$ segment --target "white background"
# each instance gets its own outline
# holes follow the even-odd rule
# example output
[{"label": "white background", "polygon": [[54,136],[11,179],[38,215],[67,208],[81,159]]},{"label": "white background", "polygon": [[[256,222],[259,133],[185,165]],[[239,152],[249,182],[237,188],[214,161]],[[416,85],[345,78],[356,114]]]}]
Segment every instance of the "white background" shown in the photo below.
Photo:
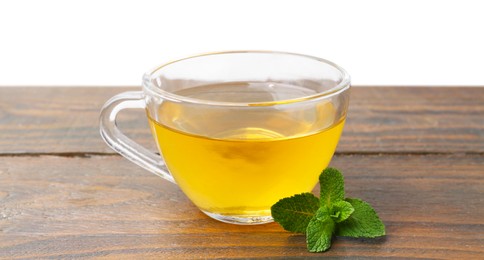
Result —
[{"label": "white background", "polygon": [[336,1],[230,0],[115,1],[99,0],[67,1],[41,0],[34,1],[18,0],[0,1],[0,86],[41,85],[69,85],[116,86],[139,85],[143,72],[167,61],[199,53],[224,50],[257,49],[297,52],[326,58],[344,67],[351,74],[353,85],[484,85],[484,4],[479,1],[410,1],[384,0],[358,1],[340,0]]}]

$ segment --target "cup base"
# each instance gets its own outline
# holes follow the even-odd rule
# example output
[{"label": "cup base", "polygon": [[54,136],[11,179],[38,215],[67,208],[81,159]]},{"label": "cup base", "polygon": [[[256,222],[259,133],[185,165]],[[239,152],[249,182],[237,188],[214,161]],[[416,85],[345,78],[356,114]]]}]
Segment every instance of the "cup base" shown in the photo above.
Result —
[{"label": "cup base", "polygon": [[270,216],[251,216],[223,215],[207,212],[203,210],[201,210],[203,213],[216,220],[227,223],[231,224],[246,225],[256,225],[269,223],[273,222],[273,218]]}]

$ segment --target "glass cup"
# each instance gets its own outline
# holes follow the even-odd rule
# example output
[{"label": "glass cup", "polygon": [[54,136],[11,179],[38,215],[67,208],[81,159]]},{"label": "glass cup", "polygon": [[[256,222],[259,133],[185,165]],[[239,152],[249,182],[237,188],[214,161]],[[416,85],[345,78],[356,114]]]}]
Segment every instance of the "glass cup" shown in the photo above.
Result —
[{"label": "glass cup", "polygon": [[[100,113],[100,134],[110,147],[131,161],[151,172],[177,185],[199,209],[209,216],[220,221],[236,224],[260,224],[272,221],[270,207],[280,199],[304,192],[310,192],[318,181],[319,174],[328,165],[335,150],[344,125],[349,101],[350,77],[342,68],[324,59],[292,53],[261,51],[234,51],[199,55],[164,64],[144,75],[142,91],[120,93],[107,101]],[[116,114],[125,108],[138,108],[145,109],[150,127],[161,156],[142,147],[124,135],[116,126]]]}]

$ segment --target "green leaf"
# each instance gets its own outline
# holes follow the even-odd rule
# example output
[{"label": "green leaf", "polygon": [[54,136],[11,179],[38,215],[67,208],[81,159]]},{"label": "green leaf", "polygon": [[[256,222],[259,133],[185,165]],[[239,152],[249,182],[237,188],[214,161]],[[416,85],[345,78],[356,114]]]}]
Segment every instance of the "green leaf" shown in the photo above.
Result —
[{"label": "green leaf", "polygon": [[344,192],[344,180],[343,176],[337,169],[333,168],[326,168],[322,173],[319,178],[320,184],[320,201],[321,205],[325,205],[326,207],[331,208],[331,204],[335,202],[344,200],[345,193]]},{"label": "green leaf", "polygon": [[274,220],[280,224],[285,230],[293,232],[304,233],[306,232],[306,229],[310,221],[313,217],[319,207],[319,199],[311,193],[303,193],[279,200],[278,202],[271,207],[271,213]]},{"label": "green leaf", "polygon": [[353,207],[349,202],[345,201],[338,201],[333,203],[330,211],[330,215],[336,223],[342,222],[343,221],[347,219],[353,213],[355,209]]},{"label": "green leaf", "polygon": [[307,247],[310,252],[319,252],[328,250],[331,246],[332,235],[352,237],[362,237],[371,238],[385,235],[385,227],[373,208],[367,203],[359,199],[348,198],[344,199],[344,179],[342,174],[337,170],[333,168],[327,168],[321,174],[319,178],[321,187],[321,198],[319,199],[311,193],[303,193],[287,198],[282,199],[271,207],[271,212],[274,219],[277,222],[285,229],[293,232],[306,233],[306,237]]},{"label": "green leaf", "polygon": [[359,237],[372,238],[385,235],[385,227],[383,223],[378,216],[374,209],[367,203],[359,199],[347,198],[346,201],[350,203],[354,207],[354,212],[344,221],[339,223],[336,232],[337,236]]},{"label": "green leaf", "polygon": [[307,227],[306,236],[307,249],[311,252],[321,252],[330,249],[332,236],[335,229],[335,223],[331,217],[330,217],[328,209],[323,206],[316,212],[316,214],[310,221]]}]

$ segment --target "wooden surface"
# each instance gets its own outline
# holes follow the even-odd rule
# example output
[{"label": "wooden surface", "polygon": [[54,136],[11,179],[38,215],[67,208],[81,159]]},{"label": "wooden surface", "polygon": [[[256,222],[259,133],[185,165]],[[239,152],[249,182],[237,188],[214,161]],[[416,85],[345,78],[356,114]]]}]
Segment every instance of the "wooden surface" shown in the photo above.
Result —
[{"label": "wooden surface", "polygon": [[[344,136],[339,143],[338,151],[348,153],[370,152],[374,153],[427,152],[484,152],[484,88],[422,88],[414,87],[410,88],[354,87],[352,91],[348,118],[344,131]],[[100,140],[98,130],[98,119],[100,108],[112,95],[135,88],[0,88],[0,150],[4,153],[115,153]],[[136,110],[132,112],[123,112],[121,116],[122,126],[130,136],[145,145],[152,145],[152,139],[144,113]]]},{"label": "wooden surface", "polygon": [[[310,257],[326,256],[363,258],[396,257],[467,259],[483,259],[484,248],[484,88],[390,88],[363,87],[352,89],[349,118],[332,165],[342,170],[346,178],[346,194],[367,200],[375,207],[387,227],[387,237],[372,240],[336,238],[330,251],[322,254],[307,253],[304,236],[287,233],[275,223],[258,226],[235,226],[214,221],[198,211],[177,187],[143,170],[114,153],[101,140],[98,133],[97,117],[102,103],[114,94],[128,89],[120,88],[0,88],[0,258],[78,258],[87,257],[124,259],[165,258]],[[152,147],[152,142],[142,110],[122,115],[122,128],[142,144]]]}]

